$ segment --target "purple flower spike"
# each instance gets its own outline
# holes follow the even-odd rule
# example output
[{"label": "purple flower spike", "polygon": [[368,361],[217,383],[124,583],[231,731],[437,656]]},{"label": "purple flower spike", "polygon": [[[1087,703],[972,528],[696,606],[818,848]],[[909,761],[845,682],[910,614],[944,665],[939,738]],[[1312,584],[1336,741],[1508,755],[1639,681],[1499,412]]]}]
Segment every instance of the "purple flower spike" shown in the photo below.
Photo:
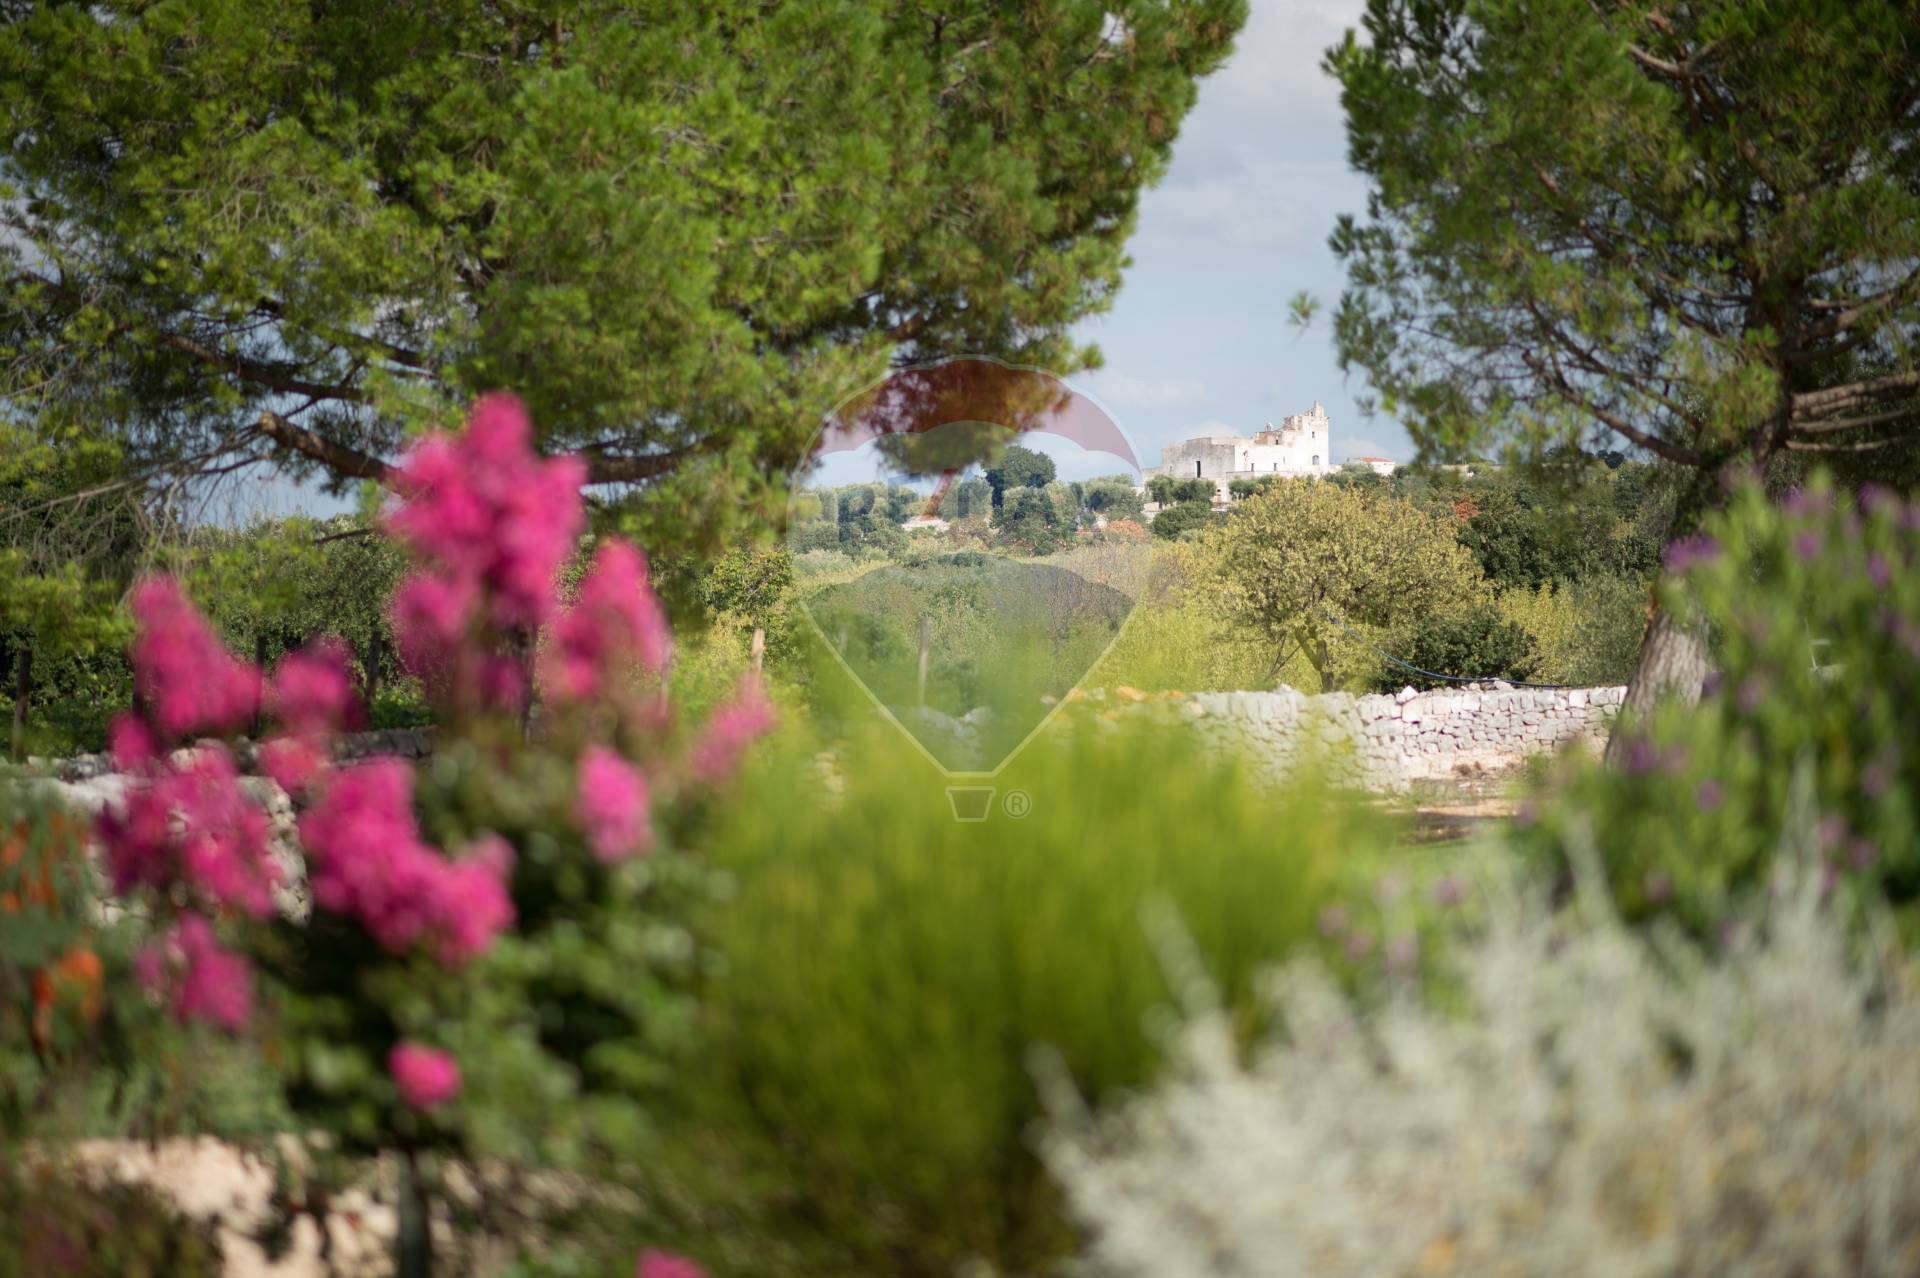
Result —
[{"label": "purple flower spike", "polygon": [[1710,565],[1718,559],[1720,552],[1720,544],[1710,535],[1702,533],[1672,541],[1666,548],[1664,556],[1665,565],[1670,571],[1683,572],[1698,566]]}]

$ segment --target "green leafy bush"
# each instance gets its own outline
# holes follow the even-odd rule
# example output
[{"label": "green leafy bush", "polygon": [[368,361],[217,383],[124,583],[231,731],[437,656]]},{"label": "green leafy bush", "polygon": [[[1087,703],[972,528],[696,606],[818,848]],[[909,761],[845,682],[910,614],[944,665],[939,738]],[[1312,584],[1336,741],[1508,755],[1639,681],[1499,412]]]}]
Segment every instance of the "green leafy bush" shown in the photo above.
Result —
[{"label": "green leafy bush", "polygon": [[[1538,664],[1533,638],[1520,626],[1501,617],[1491,606],[1481,605],[1462,612],[1427,614],[1389,638],[1394,652],[1405,664],[1456,678],[1532,679]],[[1405,684],[1423,688],[1445,686],[1447,681],[1418,674],[1399,666],[1384,666],[1375,681],[1377,688],[1390,691]]]},{"label": "green leafy bush", "polygon": [[1495,605],[1502,616],[1522,627],[1533,640],[1539,657],[1535,678],[1541,681],[1583,686],[1620,685],[1631,679],[1645,627],[1651,585],[1639,577],[1600,574],[1557,586],[1548,584],[1533,590],[1511,589],[1500,592]]},{"label": "green leafy bush", "polygon": [[1153,536],[1165,539],[1175,539],[1192,529],[1209,527],[1219,522],[1206,500],[1184,501],[1161,507],[1148,528]]},{"label": "green leafy bush", "polygon": [[1670,704],[1619,730],[1631,734],[1617,773],[1569,759],[1551,781],[1552,798],[1519,837],[1523,848],[1552,864],[1574,829],[1591,829],[1622,905],[1634,917],[1670,911],[1695,929],[1711,928],[1737,898],[1760,888],[1797,790],[1814,811],[1814,850],[1837,881],[1869,880],[1901,906],[1920,898],[1920,752],[1912,708],[1920,702],[1920,506],[1871,490],[1859,504],[1818,480],[1774,506],[1756,486],[1741,487],[1698,537],[1671,547],[1668,560],[1679,570],[1662,585],[1670,608],[1694,610],[1712,637],[1713,676],[1699,705]]},{"label": "green leafy bush", "polygon": [[1248,1006],[1252,971],[1306,937],[1341,859],[1369,840],[1369,818],[1309,787],[1275,794],[1224,761],[1208,761],[1184,732],[1160,719],[1105,721],[1091,714],[1045,730],[1000,775],[984,821],[957,821],[942,780],[889,730],[859,735],[825,766],[802,754],[763,772],[730,809],[705,846],[738,887],[711,925],[725,971],[705,993],[705,1058],[683,1074],[667,1198],[689,1204],[690,1229],[724,1242],[711,1257],[725,1274],[948,1275],[975,1257],[1011,1273],[1037,1272],[1074,1242],[1025,1137],[1040,1108],[1026,1065],[1030,1048],[1050,1044],[1097,1095],[1137,1086],[1151,1078],[1158,1054],[1150,1025],[1169,997],[1141,924],[1143,906],[1163,898],[1177,906],[1237,1006]]}]

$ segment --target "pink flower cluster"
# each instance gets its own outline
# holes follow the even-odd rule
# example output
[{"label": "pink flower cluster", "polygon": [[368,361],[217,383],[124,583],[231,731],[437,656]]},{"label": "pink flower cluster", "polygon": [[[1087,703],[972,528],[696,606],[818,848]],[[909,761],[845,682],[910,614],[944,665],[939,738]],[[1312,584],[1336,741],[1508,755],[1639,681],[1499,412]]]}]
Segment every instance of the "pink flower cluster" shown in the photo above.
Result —
[{"label": "pink flower cluster", "polygon": [[593,745],[582,754],[578,770],[575,814],[594,852],[605,863],[652,851],[653,839],[649,807],[649,791],[644,777],[616,752],[602,745]]},{"label": "pink flower cluster", "polygon": [[352,687],[347,648],[338,638],[327,636],[281,659],[268,690],[268,704],[282,733],[263,745],[259,756],[263,770],[289,794],[297,794],[328,770],[329,757],[328,739],[334,732],[359,722],[362,712]]},{"label": "pink flower cluster", "polygon": [[359,706],[353,690],[346,645],[335,636],[325,636],[283,658],[274,672],[268,694],[268,708],[282,728],[293,734],[323,736],[348,726],[359,717]]},{"label": "pink flower cluster", "polygon": [[219,946],[209,920],[197,914],[186,914],[161,940],[142,949],[135,957],[136,974],[146,988],[160,993],[171,985],[174,1013],[182,1021],[199,1020],[234,1033],[243,1030],[252,1017],[252,971],[246,959]]},{"label": "pink flower cluster", "polygon": [[731,777],[738,768],[749,746],[774,726],[776,718],[774,709],[756,678],[748,677],[730,700],[714,710],[694,744],[689,758],[689,770],[696,779],[711,784],[717,784]]},{"label": "pink flower cluster", "polygon": [[282,881],[283,871],[269,848],[270,825],[264,813],[243,794],[230,754],[223,747],[211,744],[195,750],[185,766],[162,769],[146,783],[130,791],[123,810],[103,809],[97,827],[107,854],[108,870],[117,893],[144,886],[163,888],[179,877],[219,904],[262,918],[273,909],[272,889]]},{"label": "pink flower cluster", "polygon": [[505,881],[511,856],[503,841],[487,840],[481,853],[453,861],[421,840],[412,805],[413,770],[401,760],[374,759],[335,772],[298,825],[309,855],[313,900],[323,909],[356,918],[381,945],[396,953],[426,942],[442,962],[455,966],[484,952],[515,915]]},{"label": "pink flower cluster", "polygon": [[454,1098],[461,1090],[462,1078],[458,1063],[452,1055],[440,1049],[403,1040],[391,1049],[388,1059],[389,1072],[403,1101],[414,1109],[427,1110]]},{"label": "pink flower cluster", "polygon": [[636,1278],[705,1278],[705,1271],[698,1265],[685,1257],[655,1250],[648,1250],[641,1253],[636,1266]]},{"label": "pink flower cluster", "polygon": [[465,663],[476,629],[525,634],[543,626],[556,612],[554,577],[584,524],[579,491],[585,468],[576,457],[543,459],[532,449],[530,425],[522,404],[511,396],[495,393],[479,400],[461,436],[430,435],[413,449],[397,471],[397,483],[405,499],[388,519],[388,529],[411,548],[422,567],[397,589],[391,610],[402,658],[416,674],[445,686],[476,687],[494,704],[513,704],[525,696],[524,678],[507,655],[489,651],[476,669]]},{"label": "pink flower cluster", "polygon": [[151,577],[137,584],[129,601],[138,629],[131,653],[137,694],[145,701],[150,722],[166,737],[179,738],[195,732],[222,733],[241,726],[259,706],[260,682],[258,671],[232,657],[171,577]]},{"label": "pink flower cluster", "polygon": [[640,551],[618,538],[603,541],[581,586],[576,604],[555,624],[545,652],[543,684],[552,695],[563,700],[584,701],[616,688],[618,677],[636,667],[653,676],[663,672],[671,656],[671,638],[664,611],[650,584],[645,558]]}]

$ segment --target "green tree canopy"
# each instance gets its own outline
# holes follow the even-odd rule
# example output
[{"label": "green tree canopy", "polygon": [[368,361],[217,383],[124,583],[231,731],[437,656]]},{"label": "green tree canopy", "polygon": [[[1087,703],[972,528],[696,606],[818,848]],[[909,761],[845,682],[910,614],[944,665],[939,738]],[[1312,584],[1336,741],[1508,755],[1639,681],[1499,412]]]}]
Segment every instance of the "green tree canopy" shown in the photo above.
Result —
[{"label": "green tree canopy", "polygon": [[1738,0],[1679,6],[1647,0],[1368,0],[1365,43],[1351,35],[1327,59],[1344,92],[1352,161],[1372,182],[1367,218],[1342,218],[1333,241],[1350,277],[1335,323],[1343,363],[1361,367],[1427,452],[1460,454],[1499,436],[1531,446],[1611,438],[1707,476],[1730,462],[1767,462],[1783,452],[1878,450],[1920,430],[1920,112],[1920,26],[1911,3],[1852,4],[1844,0]]},{"label": "green tree canopy", "polygon": [[1038,451],[1016,444],[1007,446],[996,462],[985,470],[985,477],[992,489],[996,508],[1004,502],[1007,491],[1024,487],[1043,488],[1055,480],[1056,468],[1053,459]]},{"label": "green tree canopy", "polygon": [[1240,502],[1218,537],[1218,569],[1230,611],[1240,621],[1262,632],[1275,646],[1276,669],[1297,646],[1320,675],[1324,689],[1331,690],[1339,683],[1341,646],[1350,632],[1380,635],[1427,616],[1462,611],[1487,599],[1488,589],[1471,552],[1459,543],[1447,519],[1376,491],[1310,480],[1298,480],[1273,486]]},{"label": "green tree canopy", "polygon": [[[1428,455],[1460,455],[1493,438],[1542,454],[1557,444],[1625,444],[1690,471],[1670,532],[1689,532],[1717,498],[1716,475],[1799,455],[1862,455],[1901,447],[1920,430],[1920,28],[1913,4],[1836,0],[1734,0],[1678,6],[1659,0],[1367,0],[1365,43],[1352,34],[1327,59],[1344,92],[1351,163],[1371,180],[1367,218],[1342,217],[1332,241],[1349,274],[1334,326],[1343,364],[1362,368]],[[1695,698],[1708,668],[1702,634],[1663,609],[1652,616],[1625,709],[1632,719],[1667,692]]]},{"label": "green tree canopy", "polygon": [[1137,520],[1142,518],[1144,499],[1135,489],[1132,478],[1125,475],[1099,477],[1086,481],[1082,487],[1082,500],[1086,509],[1113,519],[1123,518]]},{"label": "green tree canopy", "polygon": [[1009,491],[1002,505],[995,513],[993,524],[1002,545],[1031,554],[1043,555],[1051,553],[1072,537],[1071,521],[1063,520],[1058,503],[1044,490],[1024,486]]},{"label": "green tree canopy", "polygon": [[[10,410],[88,426],[125,444],[131,467],[187,471],[261,453],[340,479],[379,478],[410,429],[447,418],[477,390],[506,386],[525,396],[547,448],[582,450],[595,482],[645,483],[660,493],[767,493],[836,398],[895,362],[966,349],[1069,371],[1093,358],[1067,332],[1116,290],[1140,189],[1158,177],[1199,78],[1221,62],[1244,15],[1244,0],[1070,0],[1043,8],[834,0],[789,4],[451,0],[430,5],[222,0],[188,4],[19,0],[0,9],[0,397]],[[684,524],[734,518],[752,501],[682,502]]]}]

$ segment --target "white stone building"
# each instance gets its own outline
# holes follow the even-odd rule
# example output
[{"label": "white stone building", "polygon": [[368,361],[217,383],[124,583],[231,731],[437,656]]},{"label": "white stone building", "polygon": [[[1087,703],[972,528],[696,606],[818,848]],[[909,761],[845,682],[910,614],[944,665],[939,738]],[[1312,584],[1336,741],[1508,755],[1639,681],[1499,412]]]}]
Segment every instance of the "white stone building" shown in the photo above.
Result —
[{"label": "white stone building", "polygon": [[1317,401],[1308,412],[1287,416],[1277,428],[1272,422],[1249,438],[1234,436],[1201,436],[1163,447],[1161,465],[1144,470],[1147,479],[1163,475],[1178,479],[1214,479],[1217,502],[1228,500],[1230,481],[1274,474],[1290,476],[1328,475],[1338,469],[1332,460],[1329,420],[1323,406]]}]

